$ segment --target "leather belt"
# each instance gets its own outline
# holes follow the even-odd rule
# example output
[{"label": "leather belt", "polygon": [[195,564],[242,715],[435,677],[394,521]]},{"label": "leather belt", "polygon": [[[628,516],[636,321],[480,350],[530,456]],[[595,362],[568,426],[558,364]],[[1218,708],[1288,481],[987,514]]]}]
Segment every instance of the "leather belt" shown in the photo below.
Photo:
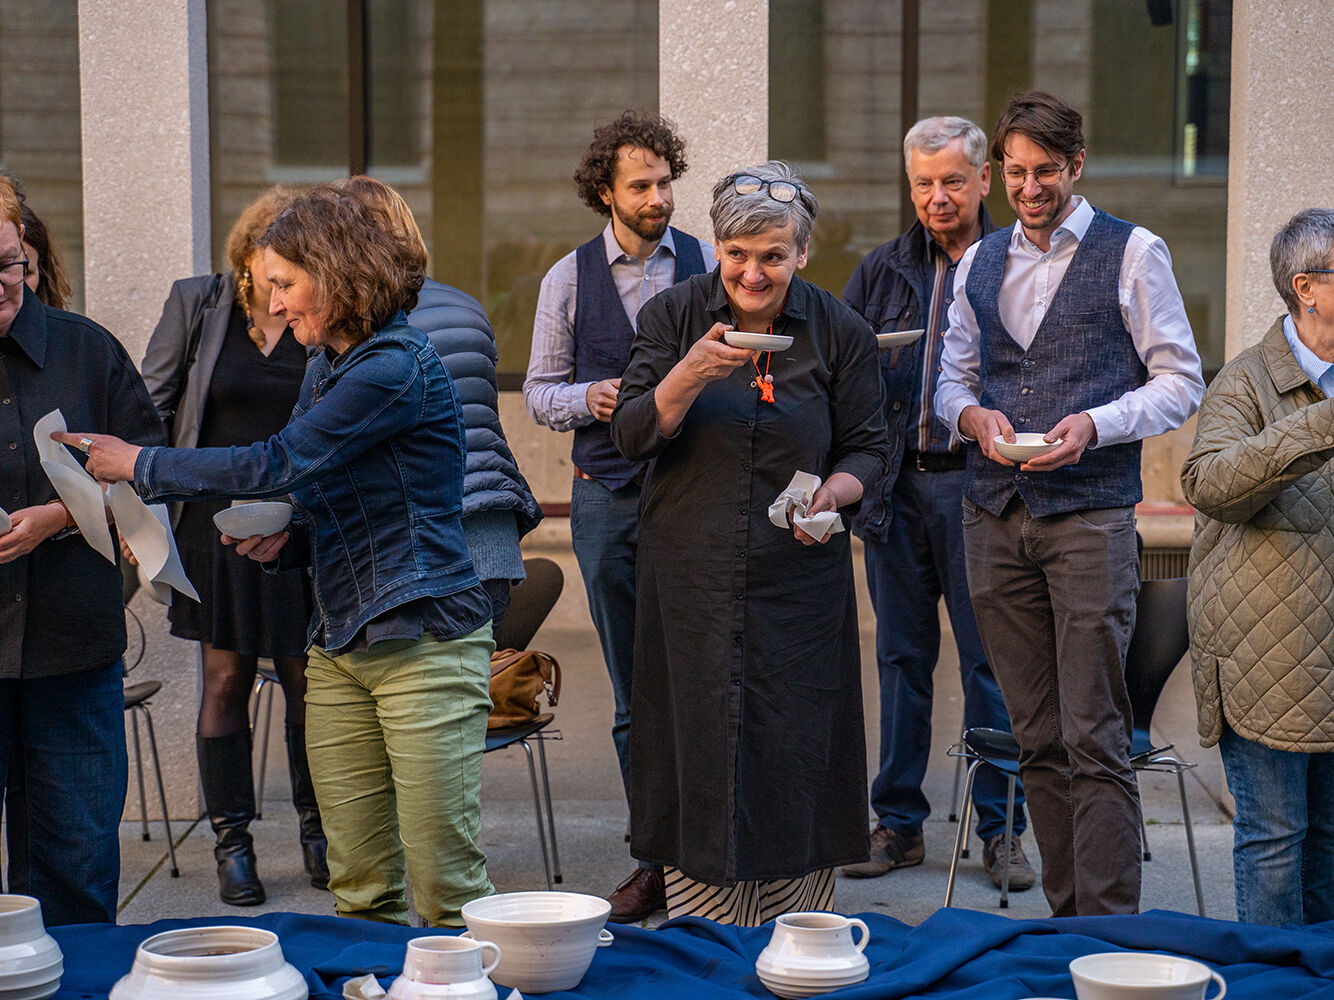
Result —
[{"label": "leather belt", "polygon": [[574,478],[589,481],[597,481],[594,477],[584,472],[576,466],[573,466],[573,474]]},{"label": "leather belt", "polygon": [[926,453],[908,450],[904,454],[904,464],[913,467],[922,472],[938,472],[962,470],[966,468],[967,460],[965,453]]}]

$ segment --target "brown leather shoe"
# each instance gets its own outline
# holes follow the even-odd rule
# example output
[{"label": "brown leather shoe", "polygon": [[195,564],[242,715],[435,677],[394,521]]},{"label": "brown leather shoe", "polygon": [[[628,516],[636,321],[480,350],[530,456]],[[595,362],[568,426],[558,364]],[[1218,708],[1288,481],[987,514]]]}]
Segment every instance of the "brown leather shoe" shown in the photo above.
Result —
[{"label": "brown leather shoe", "polygon": [[[1011,838],[1009,861],[1009,890],[1014,891],[1024,891],[1034,886],[1037,880],[1037,873],[1025,855],[1019,834]],[[983,857],[983,866],[994,886],[1000,888],[1003,883],[1005,865],[1004,842],[1004,834],[998,834],[984,842]]]},{"label": "brown leather shoe", "polygon": [[924,840],[922,835],[905,835],[878,825],[870,833],[870,856],[868,861],[844,866],[839,871],[845,876],[860,878],[878,877],[893,869],[918,865],[924,860]]},{"label": "brown leather shoe", "polygon": [[608,898],[612,906],[608,920],[618,923],[637,923],[647,918],[657,911],[666,907],[665,883],[663,869],[637,867],[630,877],[621,883]]}]

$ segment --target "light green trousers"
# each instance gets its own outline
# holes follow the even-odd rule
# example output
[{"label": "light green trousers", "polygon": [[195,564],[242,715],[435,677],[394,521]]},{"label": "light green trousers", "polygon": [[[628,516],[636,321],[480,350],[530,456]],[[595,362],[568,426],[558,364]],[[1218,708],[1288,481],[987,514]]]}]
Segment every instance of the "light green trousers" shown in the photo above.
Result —
[{"label": "light green trousers", "polygon": [[478,845],[482,756],[489,708],[489,656],[494,646],[489,623],[475,633],[444,643],[431,638],[374,643],[369,651],[330,656],[320,647],[311,647],[306,674],[306,732],[309,763],[328,846],[330,881],[338,915],[403,924],[409,923],[404,870],[412,882],[414,907],[429,926],[463,926],[460,909],[465,902],[494,892],[485,870],[485,857]]}]

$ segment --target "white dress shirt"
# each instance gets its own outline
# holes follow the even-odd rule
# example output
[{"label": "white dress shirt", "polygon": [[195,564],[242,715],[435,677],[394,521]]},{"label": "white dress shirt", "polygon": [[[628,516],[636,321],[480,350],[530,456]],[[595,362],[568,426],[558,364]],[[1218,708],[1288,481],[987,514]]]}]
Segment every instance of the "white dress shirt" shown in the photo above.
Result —
[{"label": "white dress shirt", "polygon": [[[1118,285],[1119,308],[1136,350],[1147,370],[1148,382],[1112,401],[1087,410],[1097,431],[1096,448],[1144,439],[1178,427],[1198,408],[1204,389],[1200,360],[1164,241],[1138,225],[1129,237],[1121,263]],[[1095,214],[1083,197],[1073,197],[1074,209],[1050,238],[1050,251],[1044,252],[1028,239],[1018,221],[1013,226],[998,297],[998,311],[1007,332],[1022,349],[1028,350],[1069,265]],[[966,406],[980,404],[980,332],[974,311],[967,298],[966,285],[978,244],[967,249],[957,269],[954,300],[950,310],[935,406],[940,417],[957,432],[959,416]],[[1052,329],[1047,335],[1059,337],[1061,331]]]},{"label": "white dress shirt", "polygon": [[[535,315],[530,360],[523,388],[525,404],[530,415],[538,424],[563,432],[595,422],[587,403],[587,392],[591,382],[573,383],[575,355],[574,325],[577,297],[577,251],[572,251],[552,266],[542,281]],[[669,227],[655,250],[645,261],[624,252],[616,240],[610,220],[602,233],[609,269],[632,329],[636,328],[637,314],[645,302],[674,283],[676,256],[672,231]],[[699,240],[706,271],[716,267],[711,244]]]}]

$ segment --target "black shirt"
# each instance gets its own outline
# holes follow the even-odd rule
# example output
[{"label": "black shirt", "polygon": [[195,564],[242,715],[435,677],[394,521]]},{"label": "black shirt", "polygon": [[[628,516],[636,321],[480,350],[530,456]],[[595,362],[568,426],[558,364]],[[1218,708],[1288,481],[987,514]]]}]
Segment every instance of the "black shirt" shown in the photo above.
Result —
[{"label": "black shirt", "polygon": [[[109,433],[136,444],[165,444],[164,430],[139,374],[121,344],[108,331],[84,317],[46,307],[28,290],[7,336],[0,337],[0,505],[10,512],[58,498],[39,462],[32,430],[37,421],[58,407],[71,431]],[[0,566],[0,679],[52,676],[107,667],[123,654],[126,643],[120,572],[78,535],[44,541],[28,555]]]}]

